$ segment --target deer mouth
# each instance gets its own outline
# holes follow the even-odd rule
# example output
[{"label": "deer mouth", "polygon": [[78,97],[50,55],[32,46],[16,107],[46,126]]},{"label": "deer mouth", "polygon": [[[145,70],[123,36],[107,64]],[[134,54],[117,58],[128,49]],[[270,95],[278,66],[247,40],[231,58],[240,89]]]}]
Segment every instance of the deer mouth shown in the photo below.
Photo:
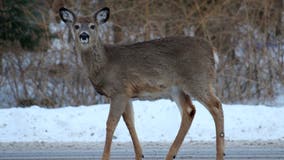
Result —
[{"label": "deer mouth", "polygon": [[83,44],[88,44],[89,42],[89,35],[85,32],[84,32],[80,34],[79,39],[80,37],[80,42]]},{"label": "deer mouth", "polygon": [[83,44],[87,44],[89,41],[89,39],[86,39],[80,38],[81,43]]}]

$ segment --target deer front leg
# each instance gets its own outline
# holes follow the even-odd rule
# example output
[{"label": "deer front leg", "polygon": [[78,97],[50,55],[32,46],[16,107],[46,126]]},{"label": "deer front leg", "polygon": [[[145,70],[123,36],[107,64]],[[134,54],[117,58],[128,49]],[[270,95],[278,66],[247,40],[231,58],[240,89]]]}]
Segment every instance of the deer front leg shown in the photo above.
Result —
[{"label": "deer front leg", "polygon": [[107,125],[106,130],[106,137],[104,149],[102,160],[109,160],[110,158],[110,154],[111,146],[112,142],[113,134],[117,125],[122,114],[125,110],[127,104],[129,100],[129,99],[127,96],[123,95],[116,95],[111,98],[111,102],[110,109],[107,122],[106,125]]},{"label": "deer front leg", "polygon": [[131,136],[134,147],[135,152],[136,156],[136,160],[142,160],[143,157],[144,159],[144,155],[142,153],[142,149],[136,132],[135,127],[134,120],[134,116],[133,107],[131,102],[128,102],[127,106],[126,107],[124,114],[123,112],[123,117],[127,127],[128,127],[129,132]]}]

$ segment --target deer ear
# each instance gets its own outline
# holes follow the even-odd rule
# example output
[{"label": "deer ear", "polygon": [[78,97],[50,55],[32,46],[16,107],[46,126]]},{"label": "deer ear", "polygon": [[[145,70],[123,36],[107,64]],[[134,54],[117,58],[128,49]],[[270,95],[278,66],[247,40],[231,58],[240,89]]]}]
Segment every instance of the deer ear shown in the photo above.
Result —
[{"label": "deer ear", "polygon": [[76,19],[76,18],[75,14],[71,11],[63,7],[59,9],[59,14],[62,20],[66,23],[74,23]]},{"label": "deer ear", "polygon": [[105,7],[101,9],[94,14],[95,21],[99,24],[103,24],[104,23],[108,20],[110,12],[110,9],[107,7]]}]

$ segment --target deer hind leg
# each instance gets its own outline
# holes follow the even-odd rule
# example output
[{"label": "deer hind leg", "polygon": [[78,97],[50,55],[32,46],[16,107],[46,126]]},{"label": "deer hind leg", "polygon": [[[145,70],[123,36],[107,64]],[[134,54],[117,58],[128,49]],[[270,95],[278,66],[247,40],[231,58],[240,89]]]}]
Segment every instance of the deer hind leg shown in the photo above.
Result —
[{"label": "deer hind leg", "polygon": [[125,112],[123,114],[123,118],[125,122],[131,136],[134,147],[135,152],[136,156],[136,160],[140,160],[145,157],[144,156],[142,153],[142,149],[140,143],[135,129],[134,118],[133,107],[131,102],[128,102],[127,106],[126,107]]},{"label": "deer hind leg", "polygon": [[175,158],[178,151],[188,131],[190,127],[196,111],[194,106],[189,96],[184,93],[185,92],[180,91],[179,93],[174,95],[173,98],[177,105],[179,106],[182,117],[182,119],[180,127],[177,135],[167,155],[166,160],[171,160]]},{"label": "deer hind leg", "polygon": [[201,103],[205,105],[205,106],[208,110],[212,116],[214,120],[215,124],[216,132],[216,152],[217,150],[216,156],[216,160],[223,160],[224,158],[224,135],[225,137],[224,130],[224,117],[223,112],[222,105],[220,101],[216,96],[213,91],[213,89],[209,87],[209,92],[205,95],[197,97],[196,97]]},{"label": "deer hind leg", "polygon": [[114,131],[117,126],[118,123],[121,116],[125,110],[127,104],[129,100],[130,99],[123,95],[117,95],[111,98],[111,102],[110,109],[107,122],[106,133],[106,137],[104,149],[102,160],[109,160],[110,158],[110,153],[112,140]]}]

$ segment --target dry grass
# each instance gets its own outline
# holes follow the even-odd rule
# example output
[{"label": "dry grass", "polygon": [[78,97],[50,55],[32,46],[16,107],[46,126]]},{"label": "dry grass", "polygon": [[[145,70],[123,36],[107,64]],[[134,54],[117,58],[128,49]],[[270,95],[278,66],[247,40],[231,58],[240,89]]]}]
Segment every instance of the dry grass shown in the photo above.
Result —
[{"label": "dry grass", "polygon": [[[108,5],[111,9],[111,19],[105,35],[113,38],[105,38],[105,42],[118,44],[129,43],[176,35],[185,35],[206,38],[219,52],[220,63],[218,67],[217,93],[225,103],[242,102],[264,103],[270,101],[278,94],[279,88],[283,87],[284,81],[283,20],[283,0],[277,0],[204,0],[135,0],[131,1],[119,0],[100,0],[100,3],[92,4],[88,1],[77,1],[51,0],[39,5],[44,9],[56,11],[43,13],[43,17],[47,17],[42,25],[47,27],[51,22],[55,23],[59,20],[56,12],[62,5],[90,15],[92,10]],[[95,92],[82,70],[82,65],[70,42],[69,48],[57,49],[53,48],[46,51],[42,48],[36,52],[27,52],[20,49],[12,50],[2,47],[3,53],[2,57],[3,65],[3,75],[0,79],[2,89],[8,86],[9,93],[19,105],[29,103],[50,106],[89,104],[98,103],[104,101],[102,97],[96,96]],[[53,33],[53,36],[63,40],[66,30]],[[50,38],[45,41],[50,42]]]}]

